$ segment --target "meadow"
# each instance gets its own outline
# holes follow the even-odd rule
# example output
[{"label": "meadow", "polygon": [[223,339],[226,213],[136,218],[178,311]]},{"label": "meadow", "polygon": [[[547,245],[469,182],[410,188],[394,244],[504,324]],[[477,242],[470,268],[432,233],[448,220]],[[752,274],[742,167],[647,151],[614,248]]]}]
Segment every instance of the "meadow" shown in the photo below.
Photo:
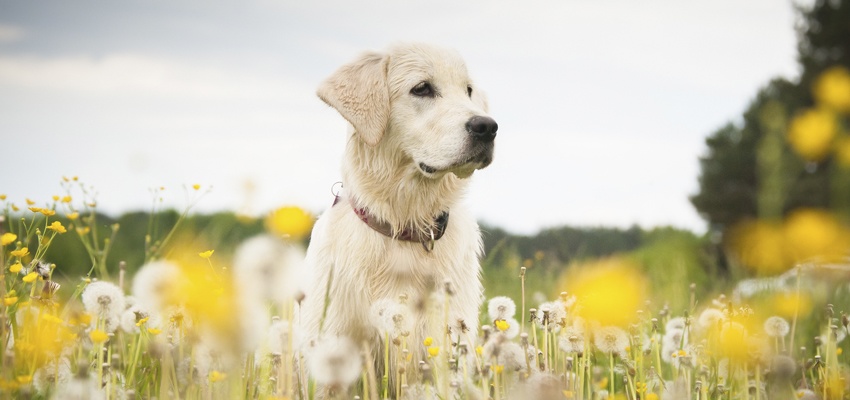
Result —
[{"label": "meadow", "polygon": [[[152,209],[114,219],[99,213],[95,190],[74,177],[63,177],[53,198],[34,200],[1,193],[0,250],[0,344],[0,399],[317,399],[634,399],[850,399],[847,334],[850,323],[850,233],[846,211],[806,206],[738,222],[720,238],[673,229],[551,228],[533,237],[514,236],[492,227],[483,227],[487,252],[482,262],[486,301],[480,313],[480,330],[448,319],[445,305],[454,292],[449,284],[436,290],[425,304],[409,305],[409,298],[384,299],[372,305],[371,322],[384,345],[376,349],[340,336],[303,341],[296,309],[306,294],[302,290],[304,252],[314,217],[296,206],[284,206],[258,218],[225,213],[212,216],[194,215],[192,209],[210,189],[196,184],[183,187],[186,207],[180,211],[160,209],[163,197],[181,190],[152,188]],[[808,163],[834,152],[835,168],[850,168],[850,140],[844,128],[850,115],[850,71],[834,70],[839,83],[823,86],[844,88],[819,95],[817,108],[798,113],[788,123],[787,144]],[[443,320],[421,344],[408,342],[412,313],[434,313],[432,320]],[[764,182],[771,183],[771,146],[786,146],[769,135],[760,150]],[[782,185],[761,187],[760,209],[770,209],[782,195]],[[375,366],[376,358],[395,367],[396,377]],[[848,181],[848,174],[835,173],[835,188]]]}]

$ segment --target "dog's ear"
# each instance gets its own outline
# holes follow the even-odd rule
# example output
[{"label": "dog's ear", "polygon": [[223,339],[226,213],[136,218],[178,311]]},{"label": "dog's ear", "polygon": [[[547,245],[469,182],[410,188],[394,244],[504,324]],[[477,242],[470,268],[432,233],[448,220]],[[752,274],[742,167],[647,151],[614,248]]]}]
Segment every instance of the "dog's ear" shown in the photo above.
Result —
[{"label": "dog's ear", "polygon": [[387,57],[377,53],[366,53],[353,62],[341,67],[320,85],[316,94],[326,103],[337,110],[346,120],[350,122],[363,141],[372,146],[376,145],[380,140],[386,128],[389,117],[389,91],[387,83]]}]

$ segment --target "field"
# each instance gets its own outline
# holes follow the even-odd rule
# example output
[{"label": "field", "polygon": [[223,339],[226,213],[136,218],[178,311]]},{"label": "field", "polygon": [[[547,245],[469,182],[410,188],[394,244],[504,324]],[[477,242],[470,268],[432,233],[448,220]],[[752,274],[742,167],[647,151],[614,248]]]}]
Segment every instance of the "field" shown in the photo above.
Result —
[{"label": "field", "polygon": [[[2,253],[2,323],[0,333],[5,350],[0,375],[0,398],[215,398],[308,399],[316,398],[503,399],[840,399],[848,397],[847,340],[850,268],[842,261],[849,231],[828,213],[810,210],[788,216],[784,236],[796,240],[764,251],[765,238],[745,235],[735,243],[760,242],[737,253],[722,266],[716,257],[717,245],[708,238],[669,228],[618,230],[595,229],[550,231],[533,238],[513,236],[493,228],[484,228],[488,252],[482,264],[487,302],[481,310],[481,332],[475,337],[460,329],[435,329],[423,344],[405,341],[411,312],[440,312],[451,288],[435,295],[424,311],[416,311],[402,299],[388,299],[373,306],[374,323],[386,346],[371,350],[343,338],[323,338],[320,343],[301,343],[295,306],[303,297],[296,284],[313,217],[297,207],[282,207],[260,220],[228,214],[197,216],[190,208],[203,197],[203,187],[186,186],[187,208],[181,212],[154,209],[113,220],[97,213],[96,199],[86,197],[90,191],[74,177],[61,181],[62,196],[18,207],[3,195]],[[402,373],[391,378],[375,367],[373,356],[398,365]],[[551,238],[559,234],[569,236],[563,243]]]}]

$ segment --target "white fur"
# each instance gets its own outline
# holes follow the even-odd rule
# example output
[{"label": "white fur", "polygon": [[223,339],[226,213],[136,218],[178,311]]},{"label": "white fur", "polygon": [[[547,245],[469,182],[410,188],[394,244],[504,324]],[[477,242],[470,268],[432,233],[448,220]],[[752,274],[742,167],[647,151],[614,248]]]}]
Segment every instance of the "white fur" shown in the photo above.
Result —
[{"label": "white fur", "polygon": [[[490,163],[493,149],[474,142],[464,126],[472,116],[487,116],[487,103],[469,79],[464,62],[455,52],[420,44],[394,46],[385,53],[369,53],[338,70],[319,88],[318,95],[353,125],[344,155],[342,171],[344,191],[341,202],[324,213],[315,225],[306,259],[307,267],[313,269],[314,281],[303,304],[301,317],[309,336],[330,335],[348,336],[360,345],[366,341],[375,352],[382,346],[378,332],[370,323],[370,306],[374,301],[406,295],[412,309],[413,329],[407,342],[414,359],[410,366],[414,369],[423,349],[421,338],[428,334],[439,342],[445,329],[443,313],[428,312],[434,301],[434,292],[442,294],[446,282],[453,292],[449,297],[449,325],[456,325],[461,320],[471,331],[467,335],[476,335],[483,290],[479,262],[482,246],[477,223],[467,209],[459,205],[470,175]],[[442,212],[449,211],[448,226],[443,237],[435,242],[433,251],[427,252],[420,243],[395,240],[373,230],[354,213],[350,203],[368,209],[372,216],[387,222],[398,230],[411,226],[424,232]],[[433,99],[414,96],[410,90],[422,81],[429,81],[438,93]],[[328,279],[332,276],[326,315],[322,321]],[[419,163],[434,167],[437,171],[426,172]]]}]

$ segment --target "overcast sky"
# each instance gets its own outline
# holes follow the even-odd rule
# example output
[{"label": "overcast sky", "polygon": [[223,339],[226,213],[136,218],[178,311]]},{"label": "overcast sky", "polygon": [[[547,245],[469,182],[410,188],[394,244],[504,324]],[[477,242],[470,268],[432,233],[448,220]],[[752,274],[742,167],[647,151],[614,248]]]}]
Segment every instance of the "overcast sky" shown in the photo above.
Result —
[{"label": "overcast sky", "polygon": [[379,50],[399,41],[425,41],[457,49],[465,58],[472,77],[488,95],[492,116],[499,122],[495,162],[474,174],[466,201],[481,220],[522,234],[561,224],[588,226],[670,225],[701,231],[706,227],[687,199],[697,190],[698,158],[704,151],[704,138],[727,121],[737,119],[759,87],[775,76],[797,77],[795,15],[789,0],[631,1],[258,1],[0,1],[0,166],[0,194],[21,205],[27,197],[43,203],[60,191],[61,176],[77,176],[98,191],[99,208],[112,213],[151,208],[151,187],[165,186],[165,205],[181,208],[186,204],[181,185],[201,184],[214,187],[198,204],[198,211],[233,210],[259,214],[279,205],[297,204],[317,213],[330,206],[345,140],[345,120],[315,97],[315,88],[329,74],[364,50]]}]

